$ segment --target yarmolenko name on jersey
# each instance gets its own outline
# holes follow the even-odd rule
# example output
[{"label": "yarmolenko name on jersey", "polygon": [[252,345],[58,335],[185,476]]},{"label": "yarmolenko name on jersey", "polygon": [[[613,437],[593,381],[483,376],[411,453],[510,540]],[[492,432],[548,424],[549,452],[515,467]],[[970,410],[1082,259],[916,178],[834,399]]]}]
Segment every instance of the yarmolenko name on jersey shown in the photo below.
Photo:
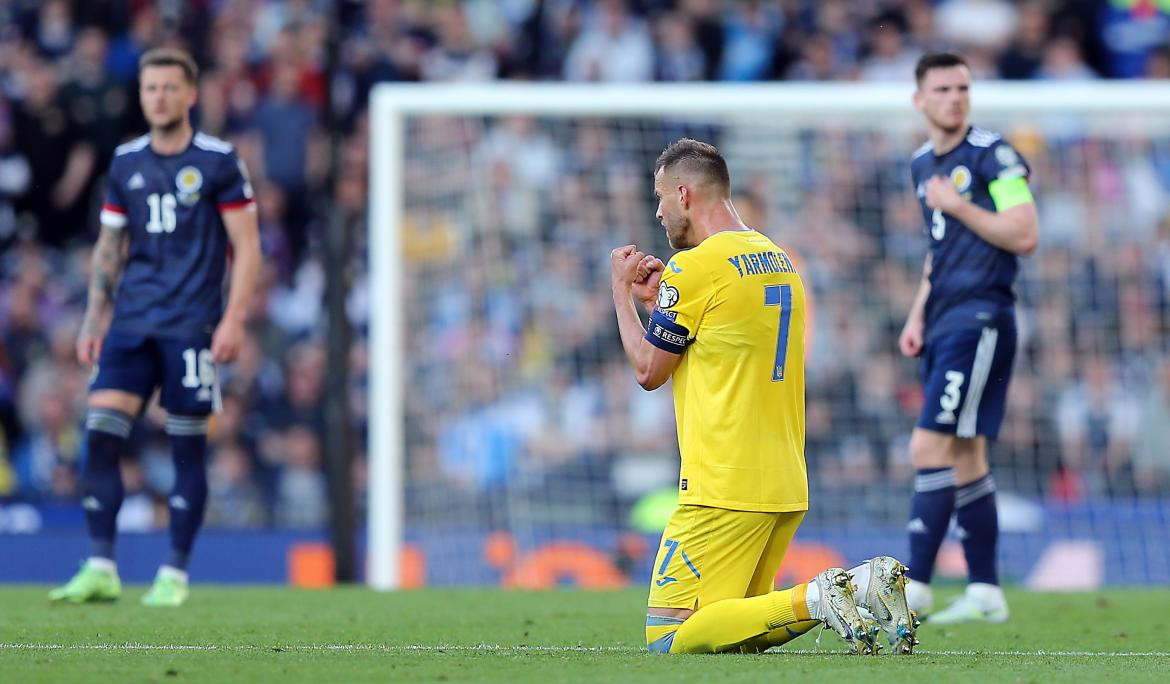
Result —
[{"label": "yarmolenko name on jersey", "polygon": [[797,270],[784,252],[767,251],[765,252],[743,254],[727,258],[728,262],[737,269],[740,277],[773,273],[793,273]]}]

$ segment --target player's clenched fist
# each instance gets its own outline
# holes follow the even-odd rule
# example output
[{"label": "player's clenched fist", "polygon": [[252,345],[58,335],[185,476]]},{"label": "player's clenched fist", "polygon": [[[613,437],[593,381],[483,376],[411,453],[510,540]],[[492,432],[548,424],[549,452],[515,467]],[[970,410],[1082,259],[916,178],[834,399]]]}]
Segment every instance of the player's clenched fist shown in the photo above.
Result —
[{"label": "player's clenched fist", "polygon": [[654,308],[661,279],[665,266],[661,260],[652,255],[645,255],[638,264],[635,282],[632,289],[634,295],[648,310]]},{"label": "player's clenched fist", "polygon": [[925,187],[925,199],[927,206],[933,209],[940,209],[944,212],[949,213],[963,200],[951,179],[945,176],[935,175],[928,180]]},{"label": "player's clenched fist", "polygon": [[645,255],[637,249],[635,245],[631,244],[611,250],[611,269],[612,281],[615,288],[630,288],[638,279],[638,268]]},{"label": "player's clenched fist", "polygon": [[656,274],[660,277],[664,267],[663,261],[652,255],[645,255],[638,264],[636,282],[642,282]]}]

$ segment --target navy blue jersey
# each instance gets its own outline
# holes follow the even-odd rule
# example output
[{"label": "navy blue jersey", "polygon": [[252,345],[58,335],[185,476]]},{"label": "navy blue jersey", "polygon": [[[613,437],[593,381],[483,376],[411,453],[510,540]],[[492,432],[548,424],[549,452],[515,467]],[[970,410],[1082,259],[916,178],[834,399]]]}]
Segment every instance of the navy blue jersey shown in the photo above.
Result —
[{"label": "navy blue jersey", "polygon": [[930,142],[918,149],[911,163],[911,174],[930,239],[931,256],[930,293],[925,306],[925,336],[926,342],[948,332],[982,326],[1014,306],[1015,297],[1013,287],[1018,269],[1017,255],[990,244],[951,216],[927,206],[925,198],[925,184],[932,176],[941,175],[949,177],[963,197],[986,210],[997,211],[988,186],[998,179],[1027,178],[1030,172],[1027,162],[997,134],[971,126],[966,138],[955,148],[940,156],[935,154]]},{"label": "navy blue jersey", "polygon": [[101,220],[103,225],[128,231],[129,255],[116,295],[111,330],[119,333],[176,337],[211,332],[222,316],[224,278],[229,241],[220,212],[254,205],[253,194],[244,166],[229,143],[197,131],[186,150],[174,155],[161,155],[151,150],[149,134],[118,147],[110,166]]}]

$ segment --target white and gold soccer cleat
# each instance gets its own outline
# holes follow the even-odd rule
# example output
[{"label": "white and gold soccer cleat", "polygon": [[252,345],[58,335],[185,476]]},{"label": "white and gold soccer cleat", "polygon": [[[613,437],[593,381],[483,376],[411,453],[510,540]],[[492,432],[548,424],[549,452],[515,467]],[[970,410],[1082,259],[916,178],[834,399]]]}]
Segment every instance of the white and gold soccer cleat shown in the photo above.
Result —
[{"label": "white and gold soccer cleat", "polygon": [[824,624],[842,637],[855,655],[874,655],[879,647],[876,638],[878,627],[862,618],[858,611],[854,593],[854,587],[848,574],[842,568],[831,568],[820,573],[813,580],[820,592],[819,607],[819,618]]},{"label": "white and gold soccer cleat", "polygon": [[915,632],[920,623],[915,614],[909,607],[906,595],[907,574],[908,568],[891,556],[879,556],[865,562],[869,570],[868,586],[860,587],[857,604],[871,615],[885,633],[893,654],[910,654],[918,643]]}]

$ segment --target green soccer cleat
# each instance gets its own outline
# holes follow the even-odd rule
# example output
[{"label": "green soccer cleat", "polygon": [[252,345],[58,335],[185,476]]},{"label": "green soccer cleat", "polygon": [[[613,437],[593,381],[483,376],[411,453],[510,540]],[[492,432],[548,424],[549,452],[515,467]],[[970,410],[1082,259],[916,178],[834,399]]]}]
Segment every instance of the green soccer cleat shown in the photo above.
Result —
[{"label": "green soccer cleat", "polygon": [[48,596],[52,602],[78,604],[88,602],[111,601],[117,600],[121,594],[121,584],[116,571],[116,566],[110,561],[91,559],[82,563],[81,568],[68,583],[51,591]]},{"label": "green soccer cleat", "polygon": [[183,605],[187,600],[189,593],[186,573],[176,569],[164,566],[159,569],[153,584],[149,591],[142,598],[142,604],[151,607],[177,607]]},{"label": "green soccer cleat", "polygon": [[909,607],[906,595],[907,567],[891,556],[880,556],[865,562],[870,567],[868,586],[861,588],[857,604],[871,614],[886,635],[894,654],[910,654],[918,643],[915,635],[919,622]]},{"label": "green soccer cleat", "polygon": [[845,640],[855,655],[875,655],[879,646],[876,637],[878,627],[862,618],[858,611],[854,595],[854,588],[848,574],[841,568],[832,568],[817,575],[813,581],[820,590],[819,611],[821,621]]}]

